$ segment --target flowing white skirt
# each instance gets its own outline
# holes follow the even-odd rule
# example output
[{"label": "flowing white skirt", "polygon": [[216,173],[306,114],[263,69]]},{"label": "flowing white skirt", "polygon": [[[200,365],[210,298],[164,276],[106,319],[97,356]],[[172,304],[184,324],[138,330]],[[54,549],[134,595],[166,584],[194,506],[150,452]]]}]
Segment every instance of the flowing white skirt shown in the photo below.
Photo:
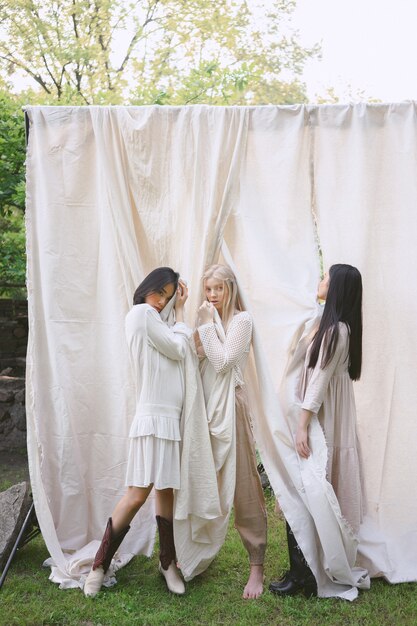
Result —
[{"label": "flowing white skirt", "polygon": [[153,484],[156,489],[161,489],[172,488],[178,490],[180,487],[180,442],[175,440],[170,440],[157,437],[153,435],[146,435],[131,438],[130,442],[126,475],[126,486],[146,487]]}]

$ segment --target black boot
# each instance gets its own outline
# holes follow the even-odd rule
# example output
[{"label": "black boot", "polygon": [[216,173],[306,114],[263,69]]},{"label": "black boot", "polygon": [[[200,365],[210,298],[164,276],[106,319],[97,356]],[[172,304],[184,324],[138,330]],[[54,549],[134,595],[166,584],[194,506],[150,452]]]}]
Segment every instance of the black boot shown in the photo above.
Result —
[{"label": "black boot", "polygon": [[289,553],[290,568],[279,581],[274,581],[270,583],[269,590],[278,595],[294,595],[301,591],[308,597],[317,596],[317,585],[313,574],[307,563],[301,550],[296,541],[295,537],[287,522],[286,524],[288,549]]}]

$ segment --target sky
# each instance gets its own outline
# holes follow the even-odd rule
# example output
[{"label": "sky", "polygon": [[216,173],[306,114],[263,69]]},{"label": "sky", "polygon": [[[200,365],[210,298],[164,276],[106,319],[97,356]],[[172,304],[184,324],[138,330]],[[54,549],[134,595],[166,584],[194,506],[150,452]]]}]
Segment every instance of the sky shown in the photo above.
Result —
[{"label": "sky", "polygon": [[334,87],[336,94],[344,101],[373,98],[386,102],[397,102],[403,100],[417,99],[417,0],[297,0],[297,6],[290,23],[299,31],[301,44],[307,46],[319,42],[322,46],[322,60],[308,62],[303,77],[310,98],[313,102],[316,95],[325,93],[327,87]]}]

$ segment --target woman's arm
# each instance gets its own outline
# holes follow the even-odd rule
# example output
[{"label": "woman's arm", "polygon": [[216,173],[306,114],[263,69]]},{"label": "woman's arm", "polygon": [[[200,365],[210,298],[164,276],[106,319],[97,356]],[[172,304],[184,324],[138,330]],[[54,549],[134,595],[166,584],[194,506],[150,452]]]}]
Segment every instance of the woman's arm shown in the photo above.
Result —
[{"label": "woman's arm", "polygon": [[347,345],[349,341],[349,332],[345,324],[339,324],[339,334],[333,357],[324,368],[321,367],[324,351],[324,347],[326,336],[323,338],[318,357],[317,362],[310,377],[301,408],[311,411],[314,415],[318,412],[323,402],[330,380],[334,373],[336,368],[346,353]]},{"label": "woman's arm", "polygon": [[308,458],[310,455],[310,450],[308,444],[308,429],[313,412],[301,408],[301,412],[296,434],[296,449],[299,455],[304,458]]},{"label": "woman's arm", "polygon": [[173,360],[182,360],[185,356],[187,343],[192,332],[183,322],[176,323],[171,329],[164,323],[157,312],[149,308],[146,313],[146,325],[148,340],[151,345],[160,353]]},{"label": "woman's arm", "polygon": [[186,301],[188,297],[188,287],[184,282],[180,280],[177,289],[176,293],[175,312],[177,322],[184,322],[184,306]]},{"label": "woman's arm", "polygon": [[341,359],[346,353],[347,342],[349,341],[349,334],[346,326],[342,323],[339,327],[339,335],[334,355],[324,369],[321,366],[324,350],[324,339],[323,339],[317,361],[310,378],[303,401],[296,434],[296,448],[299,455],[303,458],[308,458],[311,452],[308,443],[308,429],[312,416],[318,413],[323,401],[332,376]]},{"label": "woman's arm", "polygon": [[214,323],[205,324],[197,328],[204,351],[207,357],[217,373],[224,373],[231,369],[236,365],[247,349],[251,339],[252,333],[252,320],[249,314],[245,312],[236,315],[232,320],[227,331],[224,343],[221,342],[217,334]]},{"label": "woman's arm", "polygon": [[202,344],[200,338],[198,331],[199,330],[195,330],[193,334],[193,335],[195,350],[199,359],[203,359],[206,355]]}]

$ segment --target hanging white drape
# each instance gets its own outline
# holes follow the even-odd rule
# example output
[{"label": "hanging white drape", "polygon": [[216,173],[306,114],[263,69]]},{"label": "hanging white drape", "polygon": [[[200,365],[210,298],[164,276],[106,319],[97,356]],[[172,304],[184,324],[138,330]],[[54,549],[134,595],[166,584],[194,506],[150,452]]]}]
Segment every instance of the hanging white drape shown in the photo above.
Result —
[{"label": "hanging white drape", "polygon": [[361,530],[360,559],[373,576],[382,574],[391,582],[415,580],[417,576],[417,465],[416,459],[417,421],[414,416],[417,399],[416,349],[417,345],[417,293],[415,287],[415,277],[417,265],[417,112],[415,102],[389,105],[321,106],[312,111],[311,124],[314,137],[315,202],[325,266],[338,262],[347,262],[357,266],[362,273],[364,289],[363,375],[354,388],[357,401],[359,435],[364,461],[367,507],[367,517]]},{"label": "hanging white drape", "polygon": [[[28,349],[27,390],[28,451],[34,499],[42,532],[54,563],[53,579],[65,586],[81,585],[102,534],[106,520],[123,492],[129,427],[134,411],[134,392],[124,332],[124,317],[131,305],[134,290],[144,275],[156,266],[169,265],[194,280],[190,310],[198,302],[197,277],[218,252],[223,228],[235,196],[236,174],[245,136],[246,114],[234,109],[206,109],[203,115],[195,108],[103,108],[27,107],[30,129],[27,164],[27,230],[30,336]],[[154,534],[153,510],[150,502],[138,515],[119,552],[121,565],[138,552],[151,553]],[[78,551],[69,557],[64,551]]]},{"label": "hanging white drape", "polygon": [[[135,407],[123,322],[135,288],[147,271],[164,264],[172,265],[188,281],[191,295],[187,307],[191,325],[200,295],[200,276],[205,265],[217,260],[224,235],[227,246],[223,251],[238,272],[241,290],[254,317],[257,376],[267,418],[261,429],[280,442],[265,449],[270,477],[288,515],[284,485],[294,483],[285,466],[296,467],[288,422],[278,404],[277,391],[281,388],[291,346],[307,320],[314,316],[319,264],[311,211],[316,210],[326,266],[337,261],[357,264],[364,276],[364,373],[357,389],[359,426],[367,490],[369,527],[374,529],[375,550],[364,533],[362,553],[371,572],[382,574],[392,581],[417,579],[417,507],[415,493],[417,466],[411,450],[417,429],[412,410],[417,392],[414,384],[416,295],[411,274],[416,229],[415,148],[416,125],[414,104],[396,105],[302,107],[27,107],[30,124],[27,170],[28,285],[30,324],[27,376],[28,451],[34,499],[43,536],[55,564],[54,579],[67,586],[79,583],[90,562],[108,516],[123,491],[128,429]],[[141,513],[120,549],[120,565],[139,552],[150,554],[153,542],[152,503]],[[272,453],[285,447],[284,455],[273,464]],[[79,551],[68,558],[67,550]]]},{"label": "hanging white drape", "polygon": [[[316,419],[311,425],[310,432],[313,454],[308,461],[299,460],[294,451],[294,437],[300,408],[295,401],[296,375],[303,362],[298,360],[284,379],[284,371],[294,340],[303,331],[306,320],[314,318],[316,311],[316,291],[319,274],[318,251],[311,210],[311,142],[307,111],[303,106],[294,107],[255,110],[251,118],[242,171],[241,194],[239,205],[225,231],[224,259],[233,266],[242,287],[241,297],[254,317],[253,363],[247,377],[254,417],[254,431],[260,454],[279,503],[317,579],[319,596],[339,596],[353,600],[357,595],[357,587],[366,588],[369,584],[365,571],[354,568],[356,557],[356,543],[342,518],[333,490],[324,478],[327,451],[322,431]],[[277,389],[282,378],[284,383],[277,399]]]}]

